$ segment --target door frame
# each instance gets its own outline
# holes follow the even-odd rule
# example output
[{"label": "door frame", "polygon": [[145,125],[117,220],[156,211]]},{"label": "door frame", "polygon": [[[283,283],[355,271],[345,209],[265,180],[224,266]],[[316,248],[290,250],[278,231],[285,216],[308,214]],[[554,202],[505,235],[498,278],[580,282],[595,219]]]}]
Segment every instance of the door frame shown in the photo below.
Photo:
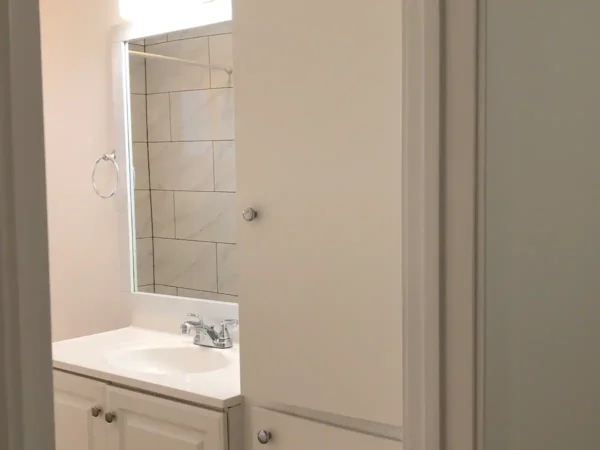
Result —
[{"label": "door frame", "polygon": [[404,250],[403,271],[403,299],[404,365],[405,369],[403,439],[405,450],[439,450],[441,443],[440,388],[440,205],[441,83],[441,34],[442,6],[440,0],[404,1],[403,20],[403,56],[404,64],[403,95],[403,211],[404,218],[403,243]]},{"label": "door frame", "polygon": [[405,414],[403,437],[405,450],[474,450],[481,439],[481,386],[476,383],[481,377],[480,338],[482,331],[478,318],[483,308],[477,306],[477,276],[481,259],[477,253],[481,213],[477,207],[482,192],[479,188],[483,156],[477,153],[483,149],[485,100],[484,95],[485,51],[480,39],[485,29],[485,0],[425,0],[405,2],[404,19],[405,102],[404,131],[405,135],[403,167],[404,187],[404,315],[406,376],[404,390]]},{"label": "door frame", "polygon": [[0,373],[0,447],[8,450],[35,449],[54,449],[50,315],[50,300],[43,121],[39,11],[38,0],[0,0],[0,28],[7,39],[0,43],[0,115]]},{"label": "door frame", "polygon": [[480,292],[482,261],[481,255],[482,229],[483,172],[485,119],[485,45],[482,39],[485,35],[485,14],[486,0],[446,0],[444,7],[442,77],[442,130],[441,187],[442,197],[440,206],[441,222],[440,268],[441,272],[441,373],[442,439],[444,450],[470,450],[481,449],[482,390],[481,386],[482,360],[480,352],[483,324],[481,320],[483,307]]}]

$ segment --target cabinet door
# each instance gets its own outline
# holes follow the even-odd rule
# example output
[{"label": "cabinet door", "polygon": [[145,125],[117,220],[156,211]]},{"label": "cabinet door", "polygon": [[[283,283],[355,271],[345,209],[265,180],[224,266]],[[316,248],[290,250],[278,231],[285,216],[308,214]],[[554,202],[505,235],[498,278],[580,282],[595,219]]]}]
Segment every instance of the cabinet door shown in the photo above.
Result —
[{"label": "cabinet door", "polygon": [[239,219],[241,350],[244,394],[265,403],[275,402],[398,426],[402,425],[402,84],[402,1],[359,2],[343,0],[257,1],[234,1],[234,28],[236,155],[239,208],[252,206],[259,214],[251,223]]},{"label": "cabinet door", "polygon": [[115,415],[113,422],[109,424],[108,441],[108,449],[113,450],[221,450],[225,450],[227,444],[226,427],[226,414],[212,411],[189,405],[113,387],[108,387],[108,412]]},{"label": "cabinet door", "polygon": [[92,407],[102,408],[105,400],[105,384],[100,382],[54,370],[54,402],[56,445],[56,450],[104,450],[104,423],[102,413],[95,418],[92,414]]},{"label": "cabinet door", "polygon": [[[361,433],[315,422],[297,417],[279,413],[259,408],[252,408],[252,424],[254,436],[252,450],[303,450],[312,449],[341,450],[403,450],[401,442]],[[272,435],[266,446],[258,440],[258,433],[262,430],[268,431]]]}]

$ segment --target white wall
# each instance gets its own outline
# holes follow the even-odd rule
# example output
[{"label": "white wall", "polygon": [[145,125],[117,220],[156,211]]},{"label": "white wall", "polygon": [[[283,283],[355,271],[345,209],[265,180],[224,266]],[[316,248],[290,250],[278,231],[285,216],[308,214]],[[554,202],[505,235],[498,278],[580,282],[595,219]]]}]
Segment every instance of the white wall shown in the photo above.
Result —
[{"label": "white wall", "polygon": [[117,232],[117,213],[115,200],[102,200],[95,195],[91,187],[90,174],[92,164],[97,157],[112,150],[112,107],[110,29],[118,20],[117,0],[40,0],[46,160],[53,340],[58,340],[129,325],[130,316],[128,307],[119,294]]},{"label": "white wall", "polygon": [[600,154],[598,133],[600,122],[600,54],[598,50],[600,2],[587,0],[487,0],[486,215],[486,327],[485,450],[576,449],[600,449],[600,359],[597,354],[600,337]]}]

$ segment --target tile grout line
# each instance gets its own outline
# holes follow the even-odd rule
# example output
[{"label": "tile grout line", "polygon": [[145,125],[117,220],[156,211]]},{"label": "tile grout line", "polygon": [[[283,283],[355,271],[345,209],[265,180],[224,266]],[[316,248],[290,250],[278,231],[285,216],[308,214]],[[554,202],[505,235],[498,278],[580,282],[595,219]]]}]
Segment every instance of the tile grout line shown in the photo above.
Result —
[{"label": "tile grout line", "polygon": [[[176,289],[178,291],[181,289],[183,289],[196,292],[204,292],[208,293],[215,294],[232,297],[239,297],[239,295],[237,294],[232,294],[222,293],[204,289],[205,290],[196,289],[192,288],[175,286],[166,284],[159,283],[158,286],[160,286],[172,288]],[[147,286],[149,285],[145,285],[143,286]],[[187,297],[185,298],[189,298],[191,297]]]},{"label": "tile grout line", "polygon": [[[231,90],[235,88],[232,86],[222,86],[220,87],[198,88],[193,89],[171,90],[172,91],[154,92],[148,93],[145,95],[152,96],[153,96],[170,93],[196,92],[202,91],[219,90]],[[131,94],[134,95],[144,95],[142,94]]]},{"label": "tile grout line", "polygon": [[[173,240],[187,242],[192,242],[208,244],[230,245],[238,245],[234,242],[228,242],[214,241],[198,240],[183,238],[175,238],[156,236],[157,237],[152,237],[152,239],[159,240]],[[148,239],[146,238],[139,238],[142,239]]]},{"label": "tile grout line", "polygon": [[[172,42],[177,42],[189,40],[205,38],[213,36],[220,36],[225,35],[232,34],[232,31],[226,31],[228,32],[209,34],[211,35],[203,35],[184,38],[176,39],[168,39],[168,36],[166,41],[147,44],[148,47],[164,44]],[[135,44],[133,45],[137,45],[139,44]]]}]

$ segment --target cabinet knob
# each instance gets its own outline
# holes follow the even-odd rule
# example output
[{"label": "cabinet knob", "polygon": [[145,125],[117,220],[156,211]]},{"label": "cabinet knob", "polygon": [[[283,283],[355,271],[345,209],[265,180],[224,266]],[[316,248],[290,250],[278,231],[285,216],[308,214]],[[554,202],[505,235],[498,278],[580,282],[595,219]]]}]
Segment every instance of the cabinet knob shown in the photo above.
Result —
[{"label": "cabinet knob", "polygon": [[266,444],[271,440],[272,436],[271,432],[266,430],[260,430],[257,434],[257,438],[259,443],[262,444]]},{"label": "cabinet knob", "polygon": [[254,220],[257,216],[259,214],[253,208],[249,207],[242,209],[242,216],[244,220],[249,222]]},{"label": "cabinet knob", "polygon": [[91,410],[91,415],[94,417],[98,417],[102,412],[102,407],[98,406],[93,406]]},{"label": "cabinet knob", "polygon": [[113,413],[110,412],[105,414],[105,421],[108,423],[112,423],[115,419],[116,421],[116,415]]}]

